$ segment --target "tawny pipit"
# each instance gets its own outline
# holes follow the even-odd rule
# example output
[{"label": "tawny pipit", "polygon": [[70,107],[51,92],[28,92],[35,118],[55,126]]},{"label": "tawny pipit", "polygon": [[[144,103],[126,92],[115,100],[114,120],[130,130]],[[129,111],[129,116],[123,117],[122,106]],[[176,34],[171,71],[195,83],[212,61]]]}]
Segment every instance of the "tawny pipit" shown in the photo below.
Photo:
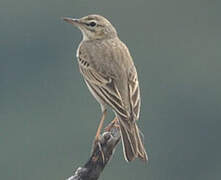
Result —
[{"label": "tawny pipit", "polygon": [[147,155],[141,139],[138,127],[136,122],[139,118],[140,108],[140,92],[137,73],[131,56],[127,47],[119,38],[115,29],[107,19],[99,15],[89,15],[78,19],[64,18],[65,21],[78,27],[81,31],[83,35],[83,39],[78,48],[77,53],[77,57],[81,74],[82,74],[87,85],[90,91],[99,103],[101,104],[102,116],[95,139],[98,139],[106,114],[106,110],[107,106],[110,106],[116,114],[116,120],[120,127],[122,141],[124,154],[126,161],[132,161],[137,157],[143,160],[147,160]]}]

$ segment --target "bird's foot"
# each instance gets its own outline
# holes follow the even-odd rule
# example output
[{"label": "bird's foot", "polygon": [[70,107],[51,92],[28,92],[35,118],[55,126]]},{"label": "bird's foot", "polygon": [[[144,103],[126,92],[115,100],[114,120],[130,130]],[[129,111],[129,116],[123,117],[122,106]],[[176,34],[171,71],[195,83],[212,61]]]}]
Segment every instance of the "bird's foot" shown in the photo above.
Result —
[{"label": "bird's foot", "polygon": [[102,149],[101,140],[100,136],[96,136],[93,142],[92,152],[93,152],[98,148],[100,154],[101,152],[102,162],[105,163],[105,158],[104,153]]}]

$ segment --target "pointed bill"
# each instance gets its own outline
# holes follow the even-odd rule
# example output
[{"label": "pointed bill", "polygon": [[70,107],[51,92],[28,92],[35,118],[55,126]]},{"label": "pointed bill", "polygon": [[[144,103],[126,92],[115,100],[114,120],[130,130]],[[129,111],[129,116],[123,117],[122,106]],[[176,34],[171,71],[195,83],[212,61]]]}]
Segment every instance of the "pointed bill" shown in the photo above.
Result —
[{"label": "pointed bill", "polygon": [[80,23],[79,19],[72,18],[68,17],[62,17],[62,19],[66,22],[77,26],[81,24],[81,21]]}]

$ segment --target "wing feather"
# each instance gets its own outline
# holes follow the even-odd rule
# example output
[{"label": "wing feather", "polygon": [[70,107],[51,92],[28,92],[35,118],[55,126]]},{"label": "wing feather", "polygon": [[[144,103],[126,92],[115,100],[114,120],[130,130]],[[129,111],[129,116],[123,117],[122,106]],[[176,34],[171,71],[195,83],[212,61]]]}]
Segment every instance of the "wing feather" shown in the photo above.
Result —
[{"label": "wing feather", "polygon": [[124,107],[124,104],[120,93],[119,92],[119,91],[115,84],[114,79],[110,77],[106,77],[106,76],[96,71],[91,67],[89,66],[85,66],[84,63],[79,63],[79,66],[81,74],[82,74],[90,88],[93,92],[94,93],[101,99],[114,109],[117,113],[126,118],[128,117],[128,113]]},{"label": "wing feather", "polygon": [[130,69],[129,74],[129,82],[128,80],[129,95],[130,99],[131,107],[132,112],[135,117],[136,121],[137,120],[139,119],[140,111],[140,106],[141,102],[140,93],[139,83],[137,73],[135,68],[134,66]]}]

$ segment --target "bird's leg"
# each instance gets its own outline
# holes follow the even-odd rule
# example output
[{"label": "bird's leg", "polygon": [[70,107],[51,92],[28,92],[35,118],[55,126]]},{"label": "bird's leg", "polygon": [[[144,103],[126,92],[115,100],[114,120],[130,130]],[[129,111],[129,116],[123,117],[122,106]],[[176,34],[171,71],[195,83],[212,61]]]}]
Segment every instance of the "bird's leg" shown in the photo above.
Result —
[{"label": "bird's leg", "polygon": [[108,124],[107,128],[106,126],[104,130],[106,131],[110,131],[113,126],[114,128],[114,126],[118,128],[119,128],[118,119],[116,116],[111,122],[112,123]]},{"label": "bird's leg", "polygon": [[107,114],[107,110],[104,110],[102,114],[102,116],[97,130],[95,138],[93,143],[93,147],[92,150],[94,151],[96,147],[97,144],[98,146],[102,156],[103,162],[105,162],[105,160],[104,153],[103,153],[100,141],[100,136],[104,121],[104,118],[105,120]]},{"label": "bird's leg", "polygon": [[94,142],[95,140],[95,142],[100,140],[100,136],[104,121],[104,119],[105,119],[107,114],[107,110],[105,110],[102,112],[102,116],[98,127],[96,134]]}]

